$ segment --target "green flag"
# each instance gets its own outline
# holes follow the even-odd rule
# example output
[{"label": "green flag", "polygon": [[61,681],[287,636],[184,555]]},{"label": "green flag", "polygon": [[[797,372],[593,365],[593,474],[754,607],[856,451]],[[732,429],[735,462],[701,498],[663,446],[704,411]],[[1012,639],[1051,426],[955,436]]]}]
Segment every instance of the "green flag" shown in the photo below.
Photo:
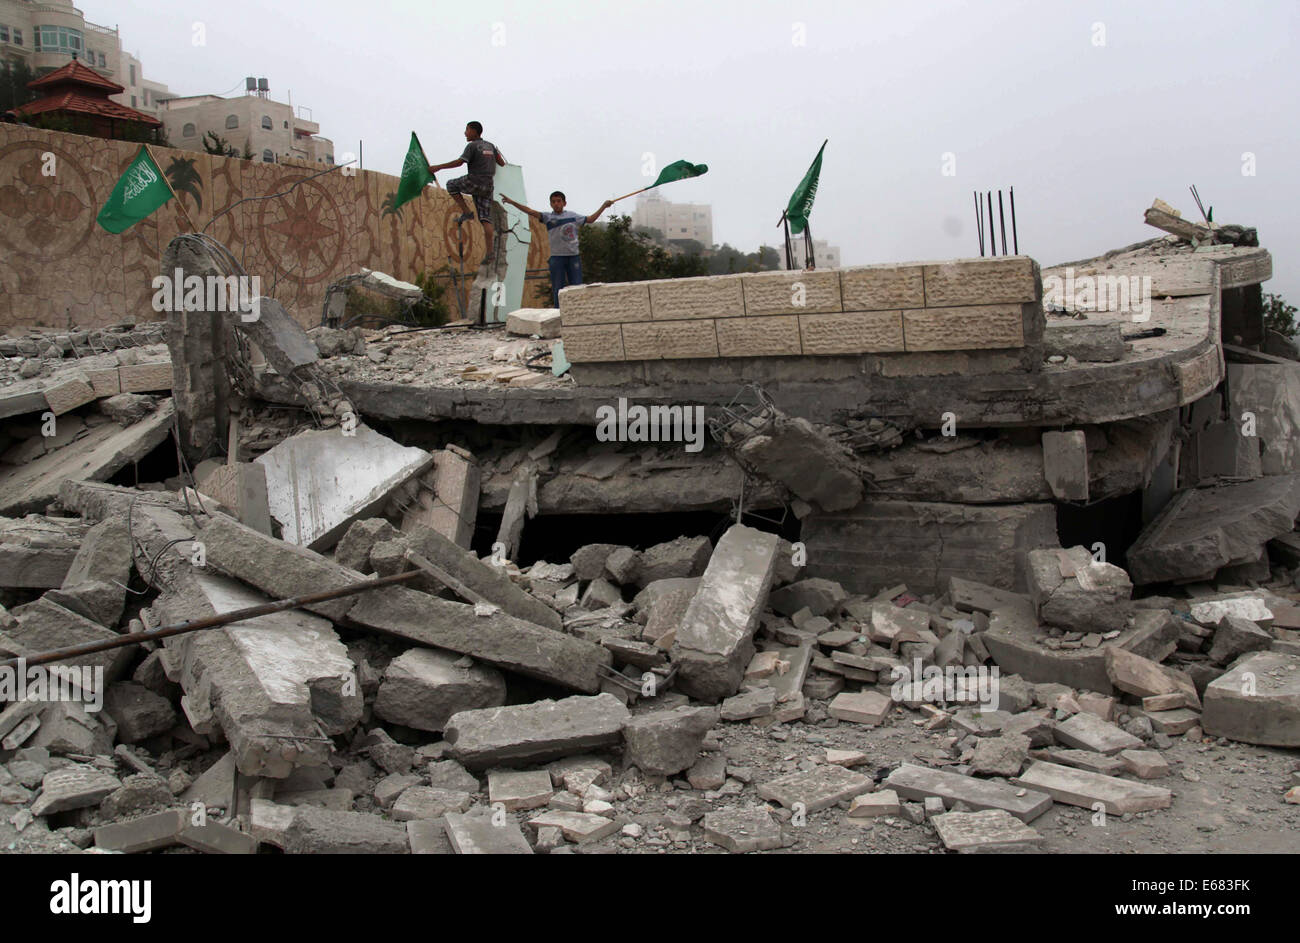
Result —
[{"label": "green flag", "polygon": [[692,164],[685,160],[679,160],[664,167],[655,182],[645,189],[647,189],[664,184],[702,175],[708,171],[707,165],[701,164]]},{"label": "green flag", "polygon": [[809,169],[792,195],[786,210],[786,217],[789,222],[792,235],[802,233],[806,227],[811,213],[817,190],[823,154],[827,141],[824,141]]},{"label": "green flag", "polygon": [[421,194],[426,186],[435,179],[428,169],[429,164],[415,133],[412,131],[410,145],[403,166],[393,206],[394,211]]},{"label": "green flag", "polygon": [[97,216],[97,221],[102,228],[111,233],[120,234],[145,218],[172,198],[174,194],[164,175],[152,158],[146,147],[142,146],[136,157],[120,178]]}]

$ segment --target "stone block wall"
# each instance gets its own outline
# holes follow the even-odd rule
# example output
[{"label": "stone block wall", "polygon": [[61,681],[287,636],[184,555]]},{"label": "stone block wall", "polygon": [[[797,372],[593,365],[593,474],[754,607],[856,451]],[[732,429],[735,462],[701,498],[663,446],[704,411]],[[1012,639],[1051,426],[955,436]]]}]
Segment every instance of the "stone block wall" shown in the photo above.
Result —
[{"label": "stone block wall", "polygon": [[1039,266],[1030,258],[1019,256],[942,262],[863,266],[831,271],[763,273],[578,286],[560,291],[565,354],[574,363],[990,350],[1013,350],[1039,345],[1043,328]]}]

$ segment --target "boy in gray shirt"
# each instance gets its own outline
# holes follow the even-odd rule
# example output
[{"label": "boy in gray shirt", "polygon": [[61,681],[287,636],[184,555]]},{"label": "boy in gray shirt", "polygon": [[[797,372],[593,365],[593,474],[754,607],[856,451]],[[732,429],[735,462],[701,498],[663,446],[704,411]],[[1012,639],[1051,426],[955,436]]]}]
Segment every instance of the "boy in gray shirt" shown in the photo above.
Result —
[{"label": "boy in gray shirt", "polygon": [[567,199],[561,191],[555,191],[550,195],[551,213],[538,212],[503,195],[502,199],[531,217],[539,220],[547,227],[550,255],[549,262],[553,307],[559,308],[558,293],[561,288],[582,284],[581,264],[578,231],[580,226],[594,221],[614,202],[607,200],[591,216],[584,216],[565,210]]},{"label": "boy in gray shirt", "polygon": [[487,247],[483,262],[494,262],[494,228],[491,222],[491,204],[494,191],[494,175],[497,166],[505,166],[505,159],[494,145],[482,139],[482,124],[471,120],[463,132],[468,143],[461,156],[453,161],[428,167],[430,174],[468,164],[468,174],[448,181],[446,189],[454,198],[461,212],[456,222],[464,222],[474,218],[462,194],[468,193],[473,197],[478,218],[483,226]]}]

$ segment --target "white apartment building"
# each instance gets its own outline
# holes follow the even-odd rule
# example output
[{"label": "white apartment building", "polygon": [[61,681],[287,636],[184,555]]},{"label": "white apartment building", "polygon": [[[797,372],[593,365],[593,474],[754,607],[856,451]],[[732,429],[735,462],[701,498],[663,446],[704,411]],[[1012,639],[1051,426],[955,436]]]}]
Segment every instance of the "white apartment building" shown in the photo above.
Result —
[{"label": "white apartment building", "polygon": [[168,95],[167,85],[146,80],[140,60],[123,49],[118,30],[89,22],[70,0],[0,0],[0,57],[25,62],[37,77],[66,65],[73,55],[87,66],[125,87],[124,93],[112,96],[111,100],[159,118],[159,102]]},{"label": "white apartment building", "polygon": [[163,121],[169,143],[172,147],[203,152],[203,141],[208,132],[215,132],[242,156],[247,150],[252,152],[253,159],[268,162],[280,162],[287,159],[326,164],[334,164],[334,148],[332,140],[318,136],[319,124],[300,115],[305,109],[298,109],[298,115],[292,106],[255,94],[247,94],[240,97],[224,98],[214,95],[204,95],[168,98],[161,102],[157,117]]},{"label": "white apartment building", "polygon": [[639,198],[632,214],[633,226],[657,229],[667,240],[680,240],[691,239],[699,242],[707,249],[713,247],[712,220],[712,209],[710,204],[687,204],[673,203],[663,198],[656,189]]},{"label": "white apartment building", "polygon": [[[826,241],[813,238],[814,263],[817,269],[837,269],[841,267],[841,247],[831,245]],[[791,248],[795,269],[803,269],[806,249],[804,235],[791,236]],[[787,269],[783,237],[775,246],[778,254],[778,266],[782,269]]]}]

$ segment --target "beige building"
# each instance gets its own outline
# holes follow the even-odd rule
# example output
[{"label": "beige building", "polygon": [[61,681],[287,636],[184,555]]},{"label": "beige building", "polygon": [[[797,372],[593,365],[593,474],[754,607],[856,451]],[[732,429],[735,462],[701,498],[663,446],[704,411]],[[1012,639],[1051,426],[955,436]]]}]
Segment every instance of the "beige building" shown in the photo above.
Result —
[{"label": "beige building", "polygon": [[[841,267],[841,249],[837,246],[833,246],[824,240],[813,239],[814,262],[817,269],[837,269]],[[791,247],[795,268],[803,269],[806,250],[804,235],[791,236]],[[787,269],[786,260],[783,240],[776,245],[780,269]]]},{"label": "beige building", "polygon": [[656,189],[639,198],[632,215],[633,226],[657,229],[667,240],[680,240],[691,239],[699,242],[707,249],[713,247],[712,220],[712,207],[707,204],[685,204],[673,203],[664,199]]},{"label": "beige building", "polygon": [[163,122],[170,146],[197,151],[204,150],[203,141],[207,132],[213,132],[235,148],[239,156],[250,150],[255,160],[278,162],[289,159],[326,164],[334,164],[334,148],[331,140],[318,136],[319,124],[296,114],[292,106],[255,94],[247,94],[241,97],[230,98],[208,95],[168,98],[163,101],[157,115]]},{"label": "beige building", "polygon": [[123,93],[111,96],[111,100],[160,118],[158,103],[168,95],[167,85],[146,80],[140,60],[123,49],[118,30],[91,23],[69,0],[0,0],[0,57],[25,62],[38,77],[66,65],[72,56],[126,88]]}]

